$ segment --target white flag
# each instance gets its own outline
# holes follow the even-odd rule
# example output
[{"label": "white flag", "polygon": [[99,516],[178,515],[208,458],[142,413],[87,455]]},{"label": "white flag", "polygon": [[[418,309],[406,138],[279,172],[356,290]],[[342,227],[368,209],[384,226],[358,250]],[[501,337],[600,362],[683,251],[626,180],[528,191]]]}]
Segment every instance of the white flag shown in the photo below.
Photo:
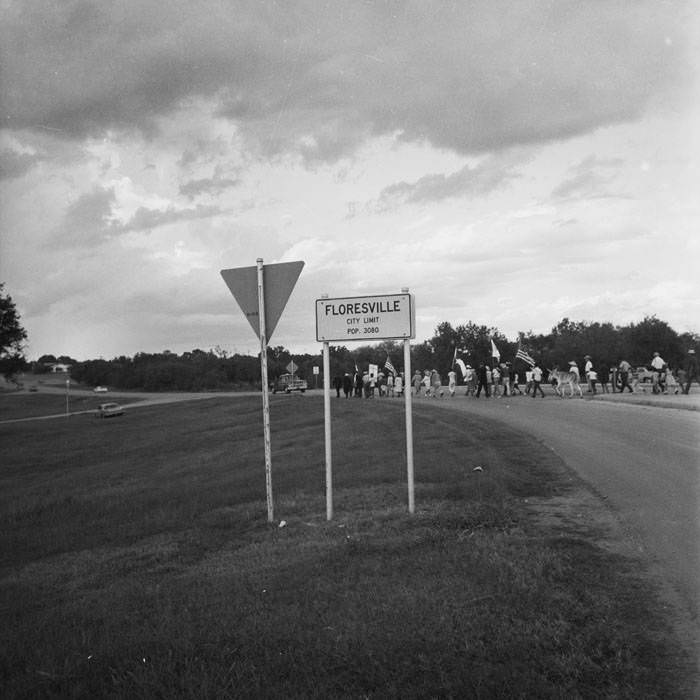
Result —
[{"label": "white flag", "polygon": [[491,340],[491,345],[492,349],[491,353],[491,357],[500,360],[500,353],[497,348],[492,338]]},{"label": "white flag", "polygon": [[463,378],[466,378],[467,374],[465,363],[459,358],[455,360],[456,364],[459,366],[463,376]]}]

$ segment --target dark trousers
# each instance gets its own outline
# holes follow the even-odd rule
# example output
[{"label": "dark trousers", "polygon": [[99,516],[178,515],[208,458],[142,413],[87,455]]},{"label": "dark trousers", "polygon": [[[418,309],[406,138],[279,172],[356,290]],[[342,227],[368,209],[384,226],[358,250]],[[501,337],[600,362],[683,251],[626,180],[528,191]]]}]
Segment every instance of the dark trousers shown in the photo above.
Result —
[{"label": "dark trousers", "polygon": [[479,380],[477,389],[476,394],[477,399],[480,395],[482,388],[484,388],[486,397],[489,398],[490,396],[490,390],[487,382],[485,382],[481,380]]},{"label": "dark trousers", "polygon": [[625,387],[630,391],[628,392],[633,393],[633,389],[631,387],[628,382],[629,375],[628,372],[620,372],[621,385],[620,388],[620,393],[624,392]]},{"label": "dark trousers", "polygon": [[533,380],[533,389],[532,398],[536,398],[538,389],[543,398],[545,396],[541,387],[541,383]]}]

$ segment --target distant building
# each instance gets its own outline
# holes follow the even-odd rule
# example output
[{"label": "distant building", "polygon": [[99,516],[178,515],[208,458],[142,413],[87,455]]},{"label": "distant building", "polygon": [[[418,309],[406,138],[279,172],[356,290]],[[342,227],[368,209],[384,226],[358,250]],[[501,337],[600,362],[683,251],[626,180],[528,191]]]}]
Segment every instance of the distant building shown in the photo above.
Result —
[{"label": "distant building", "polygon": [[48,366],[52,373],[69,373],[71,365],[62,363],[49,363]]}]

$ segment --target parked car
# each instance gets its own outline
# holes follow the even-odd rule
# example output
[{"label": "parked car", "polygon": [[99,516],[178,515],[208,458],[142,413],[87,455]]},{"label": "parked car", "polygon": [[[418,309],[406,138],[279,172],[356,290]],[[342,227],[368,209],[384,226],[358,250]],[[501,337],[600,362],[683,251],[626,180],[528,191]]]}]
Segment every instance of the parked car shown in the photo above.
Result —
[{"label": "parked car", "polygon": [[104,418],[119,416],[123,414],[123,409],[121,405],[117,403],[111,402],[109,403],[99,404],[95,417]]},{"label": "parked car", "polygon": [[108,390],[108,388],[104,386],[96,386],[93,391],[96,393],[106,393]]},{"label": "parked car", "polygon": [[273,393],[282,392],[282,391],[288,394],[294,391],[299,391],[304,394],[308,387],[307,381],[291,374],[284,374],[279,376],[277,380],[273,383],[272,388]]}]

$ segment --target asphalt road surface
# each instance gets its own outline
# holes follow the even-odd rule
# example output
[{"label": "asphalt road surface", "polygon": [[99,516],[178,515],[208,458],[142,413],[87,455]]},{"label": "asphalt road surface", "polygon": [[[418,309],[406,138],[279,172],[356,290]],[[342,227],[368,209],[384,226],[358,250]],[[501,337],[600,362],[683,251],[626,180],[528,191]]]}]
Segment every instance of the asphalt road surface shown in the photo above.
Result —
[{"label": "asphalt road surface", "polygon": [[558,455],[615,510],[635,547],[644,552],[649,562],[677,596],[675,603],[680,605],[696,637],[699,629],[700,533],[700,411],[633,405],[595,400],[520,397],[493,399],[457,397],[450,399],[417,399],[432,402],[437,407],[488,416],[535,436]]}]

